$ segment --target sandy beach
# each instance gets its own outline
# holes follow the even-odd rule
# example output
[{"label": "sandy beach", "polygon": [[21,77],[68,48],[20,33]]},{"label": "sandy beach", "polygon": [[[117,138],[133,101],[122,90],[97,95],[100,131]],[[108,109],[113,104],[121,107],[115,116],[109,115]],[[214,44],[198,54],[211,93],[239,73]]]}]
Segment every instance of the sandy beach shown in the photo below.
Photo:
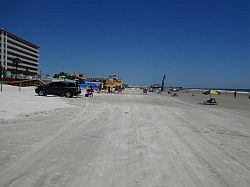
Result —
[{"label": "sandy beach", "polygon": [[19,115],[29,115],[30,113],[34,113],[42,111],[48,111],[53,109],[62,108],[72,107],[72,105],[70,105],[66,104],[63,100],[63,98],[52,96],[46,97],[40,97],[34,93],[34,91],[35,87],[21,87],[19,91],[19,87],[12,86],[8,85],[3,85],[3,92],[0,92],[0,106],[1,104],[0,113],[0,119],[10,119],[14,118]]},{"label": "sandy beach", "polygon": [[[219,95],[211,95],[212,98],[215,98],[218,103],[219,104],[213,108],[222,108],[230,110],[235,110],[235,112],[240,112],[245,113],[245,111],[246,111],[250,112],[250,103],[249,94],[245,93],[238,93],[236,99],[233,94],[234,93],[223,93],[223,92]],[[200,92],[202,91],[191,91],[189,90],[188,92],[184,91],[177,92],[178,96],[177,98],[183,101],[196,105],[203,105],[203,101],[205,101],[209,99],[210,97],[209,95],[205,95]],[[164,94],[162,95],[166,95],[168,94]]]},{"label": "sandy beach", "polygon": [[236,100],[231,94],[213,96],[220,102],[217,106],[208,106],[199,104],[210,97],[201,94],[179,93],[179,97],[172,97],[167,94],[160,95],[153,93],[144,96],[141,90],[127,90],[123,95],[105,94],[95,94],[94,98],[76,97],[78,98],[40,97],[35,95],[34,88],[25,88],[21,92],[14,90],[0,94],[1,109],[0,114],[0,186],[21,186],[26,187],[33,186],[37,187],[42,186],[107,186],[209,186],[250,186],[250,101],[247,96],[238,95]]}]

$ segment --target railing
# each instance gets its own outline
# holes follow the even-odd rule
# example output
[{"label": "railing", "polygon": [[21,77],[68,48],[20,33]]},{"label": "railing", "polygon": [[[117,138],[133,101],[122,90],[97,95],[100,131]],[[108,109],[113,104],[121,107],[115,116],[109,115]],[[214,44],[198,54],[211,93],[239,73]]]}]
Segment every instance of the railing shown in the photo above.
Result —
[{"label": "railing", "polygon": [[20,50],[24,51],[33,55],[39,56],[39,54],[32,51],[30,51],[24,48],[18,46],[11,43],[7,42],[7,46],[13,47]]},{"label": "railing", "polygon": [[12,37],[8,37],[8,41],[9,40],[23,46],[29,48],[30,49],[38,52],[39,50],[30,46],[20,42],[16,40],[11,38]]}]

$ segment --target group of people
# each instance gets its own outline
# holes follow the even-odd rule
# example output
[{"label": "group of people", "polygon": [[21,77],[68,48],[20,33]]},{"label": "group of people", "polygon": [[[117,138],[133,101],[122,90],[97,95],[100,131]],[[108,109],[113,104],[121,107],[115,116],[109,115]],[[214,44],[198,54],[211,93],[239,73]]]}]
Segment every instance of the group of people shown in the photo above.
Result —
[{"label": "group of people", "polygon": [[[108,87],[108,93],[121,94],[122,94],[123,88],[121,86],[117,86],[115,87]],[[86,92],[85,96],[88,97],[93,97],[94,96],[94,92],[95,92],[92,86],[90,86],[86,91]]]},{"label": "group of people", "polygon": [[114,87],[108,87],[108,93],[121,94],[122,94],[123,88],[120,86],[116,86]]},{"label": "group of people", "polygon": [[87,89],[86,92],[85,96],[88,97],[93,97],[94,93],[94,90],[91,85],[90,88]]}]

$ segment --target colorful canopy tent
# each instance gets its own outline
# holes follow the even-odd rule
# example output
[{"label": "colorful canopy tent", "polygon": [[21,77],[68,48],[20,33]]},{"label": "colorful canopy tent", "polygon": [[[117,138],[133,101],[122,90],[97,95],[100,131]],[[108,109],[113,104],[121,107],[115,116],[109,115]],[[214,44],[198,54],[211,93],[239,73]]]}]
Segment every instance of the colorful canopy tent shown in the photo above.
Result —
[{"label": "colorful canopy tent", "polygon": [[11,77],[12,75],[11,71],[6,71],[5,74],[6,77]]},{"label": "colorful canopy tent", "polygon": [[58,77],[61,79],[65,79],[63,80],[67,79],[67,77],[63,75]]},{"label": "colorful canopy tent", "polygon": [[117,87],[122,87],[122,85],[123,81],[118,79],[108,79],[107,81],[106,79],[106,84],[104,85],[108,88],[109,87],[113,88],[112,87],[114,88]]}]

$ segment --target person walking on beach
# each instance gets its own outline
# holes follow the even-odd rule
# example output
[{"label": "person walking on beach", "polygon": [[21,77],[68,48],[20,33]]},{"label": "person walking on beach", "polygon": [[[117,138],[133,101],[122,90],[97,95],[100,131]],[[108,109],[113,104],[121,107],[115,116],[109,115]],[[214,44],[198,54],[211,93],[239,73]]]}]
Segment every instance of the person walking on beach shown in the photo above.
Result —
[{"label": "person walking on beach", "polygon": [[235,99],[237,97],[237,93],[235,89],[234,95]]},{"label": "person walking on beach", "polygon": [[118,94],[119,94],[119,91],[118,86],[115,86],[115,92],[113,93]]},{"label": "person walking on beach", "polygon": [[122,86],[119,86],[118,93],[119,95],[119,93],[122,94]]}]

